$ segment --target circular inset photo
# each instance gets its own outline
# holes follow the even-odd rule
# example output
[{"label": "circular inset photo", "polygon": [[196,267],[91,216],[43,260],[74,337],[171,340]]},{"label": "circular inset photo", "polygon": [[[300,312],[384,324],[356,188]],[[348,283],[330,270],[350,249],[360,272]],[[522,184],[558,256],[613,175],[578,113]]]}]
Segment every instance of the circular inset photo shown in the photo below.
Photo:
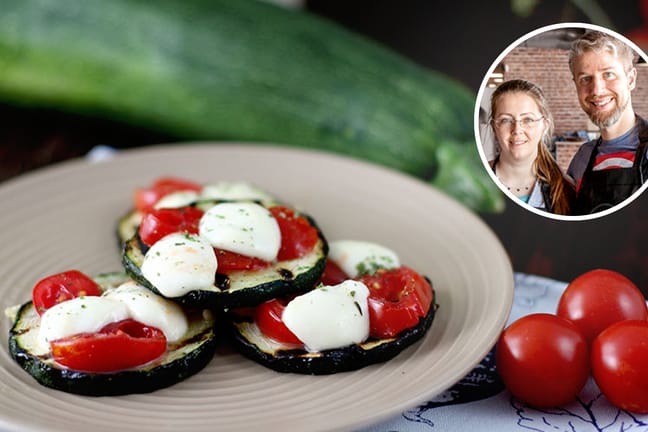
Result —
[{"label": "circular inset photo", "polygon": [[586,220],[603,216],[618,210],[638,197],[648,186],[648,65],[645,54],[630,40],[606,28],[589,24],[566,23],[543,27],[520,38],[499,55],[486,74],[478,93],[475,111],[475,130],[477,146],[484,165],[493,180],[512,201],[539,215],[562,220]]}]

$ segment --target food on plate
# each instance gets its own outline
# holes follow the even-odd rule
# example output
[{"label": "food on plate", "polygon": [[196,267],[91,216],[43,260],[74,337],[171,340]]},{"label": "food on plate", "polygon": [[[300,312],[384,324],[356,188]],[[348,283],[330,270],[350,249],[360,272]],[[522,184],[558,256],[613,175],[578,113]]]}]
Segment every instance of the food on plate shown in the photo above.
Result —
[{"label": "food on plate", "polygon": [[117,233],[120,245],[129,240],[135,235],[144,215],[160,209],[170,209],[186,207],[193,205],[197,205],[201,202],[228,201],[235,201],[242,200],[269,203],[278,203],[278,199],[252,183],[240,181],[221,181],[212,183],[202,184],[184,178],[173,176],[164,176],[154,180],[151,184],[145,187],[140,187],[135,190],[133,200],[133,209],[121,217],[118,222]]},{"label": "food on plate", "polygon": [[149,392],[175,384],[198,372],[212,359],[216,346],[214,319],[210,311],[199,309],[188,309],[155,294],[128,278],[125,273],[108,273],[91,278],[78,271],[72,270],[46,277],[37,283],[32,290],[32,301],[6,309],[6,314],[13,322],[9,335],[9,351],[14,360],[40,384],[62,391],[84,395],[99,396]]},{"label": "food on plate", "polygon": [[648,320],[648,310],[645,297],[633,282],[623,275],[615,271],[604,269],[595,269],[582,274],[571,281],[559,299],[556,314],[570,320],[579,327],[590,344],[600,332],[615,322],[629,319]]},{"label": "food on plate", "polygon": [[387,361],[424,336],[432,323],[436,311],[435,293],[429,280],[411,268],[401,265],[397,255],[386,247],[369,242],[345,240],[331,243],[331,254],[320,283],[313,289],[303,294],[269,300],[253,309],[231,311],[233,341],[237,349],[249,358],[277,371],[319,375],[355,370],[374,363]]},{"label": "food on plate", "polygon": [[144,215],[136,234],[125,243],[122,256],[124,267],[132,278],[161,295],[186,305],[213,308],[226,308],[256,305],[271,298],[305,291],[311,288],[322,274],[328,252],[328,243],[315,222],[310,216],[291,207],[274,203],[251,201],[200,201],[194,206],[154,210]]},{"label": "food on plate", "polygon": [[542,408],[559,406],[575,400],[589,377],[589,355],[588,344],[579,329],[569,320],[552,314],[536,313],[524,316],[511,324],[502,332],[496,347],[496,363],[498,372],[510,393],[530,405]]}]

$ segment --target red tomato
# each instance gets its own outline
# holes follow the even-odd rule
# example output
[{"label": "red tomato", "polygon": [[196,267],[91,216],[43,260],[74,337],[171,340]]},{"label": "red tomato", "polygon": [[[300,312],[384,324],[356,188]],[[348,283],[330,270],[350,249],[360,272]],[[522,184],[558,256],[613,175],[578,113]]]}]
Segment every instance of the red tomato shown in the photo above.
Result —
[{"label": "red tomato", "polygon": [[51,307],[61,302],[83,296],[100,296],[102,292],[98,284],[86,275],[76,269],[48,276],[38,282],[34,287],[32,291],[32,300],[37,313],[42,314]]},{"label": "red tomato", "polygon": [[559,301],[556,314],[570,320],[578,326],[590,344],[599,333],[612,324],[622,320],[631,319],[648,320],[648,310],[644,296],[634,283],[624,276],[616,272],[602,269],[597,269],[583,274],[572,281],[563,293]]},{"label": "red tomato", "polygon": [[254,318],[257,325],[264,335],[278,342],[287,344],[304,345],[285,324],[282,320],[282,315],[287,303],[278,299],[274,299],[261,304],[256,307]]},{"label": "red tomato", "polygon": [[138,211],[145,213],[153,210],[154,205],[163,197],[171,193],[179,191],[194,191],[198,192],[202,189],[201,185],[191,181],[175,177],[161,177],[155,181],[150,187],[136,189],[134,196],[135,206]]},{"label": "red tomato", "polygon": [[150,246],[165,236],[172,233],[179,232],[185,232],[193,234],[198,234],[199,228],[199,223],[204,211],[191,207],[183,207],[181,208],[166,208],[154,210],[144,215],[139,227],[139,234],[143,243]]},{"label": "red tomato", "polygon": [[648,321],[642,320],[626,320],[614,324],[600,333],[593,343],[591,356],[592,374],[599,388],[610,402],[621,409],[637,413],[648,413],[648,351]]},{"label": "red tomato", "polygon": [[258,270],[269,267],[272,263],[254,257],[246,256],[236,253],[219,249],[215,249],[218,264],[218,268],[217,272],[223,274],[228,274],[234,271],[249,270]]},{"label": "red tomato", "polygon": [[568,403],[575,399],[585,384],[589,376],[589,355],[587,342],[577,327],[570,321],[552,314],[537,313],[525,316],[514,322],[503,331],[499,339],[496,350],[496,363],[498,372],[507,388],[513,395],[532,406],[541,407],[554,407]]},{"label": "red tomato", "polygon": [[368,302],[370,325],[370,335],[379,338],[387,338],[394,337],[403,330],[414,326],[428,313],[433,297],[432,287],[424,277],[408,267],[401,267],[396,269],[388,270],[383,269],[379,270],[373,275],[367,275],[358,279],[368,287],[370,292]]},{"label": "red tomato", "polygon": [[[270,213],[274,216],[278,223],[281,234],[281,246],[277,258],[278,261],[288,260],[298,258],[309,252],[313,249],[319,238],[317,229],[311,225],[305,217],[301,216],[294,210],[290,208],[281,206],[276,206],[269,209]],[[248,270],[257,270],[268,267],[272,264],[257,258],[242,255],[228,251],[216,249],[218,264],[218,273],[227,274],[233,271]]]},{"label": "red tomato", "polygon": [[323,273],[320,279],[320,282],[325,285],[333,286],[343,282],[351,278],[332,260],[328,259],[325,266]]},{"label": "red tomato", "polygon": [[274,216],[278,223],[280,229],[282,241],[277,260],[280,261],[298,258],[310,252],[314,247],[318,240],[318,232],[316,228],[312,226],[308,220],[293,209],[282,206],[276,206],[269,209],[270,213]]},{"label": "red tomato", "polygon": [[73,370],[92,372],[113,372],[132,368],[149,362],[161,356],[166,350],[167,343],[163,332],[156,328],[150,327],[131,319],[127,319],[106,326],[96,333],[86,333],[56,340],[50,343],[53,357],[55,361]]}]

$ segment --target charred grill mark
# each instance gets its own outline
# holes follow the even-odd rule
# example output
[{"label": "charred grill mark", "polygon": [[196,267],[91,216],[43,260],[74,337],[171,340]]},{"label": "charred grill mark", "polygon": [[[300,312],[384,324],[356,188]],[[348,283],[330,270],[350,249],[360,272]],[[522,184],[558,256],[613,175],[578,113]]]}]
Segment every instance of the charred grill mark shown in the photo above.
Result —
[{"label": "charred grill mark", "polygon": [[223,274],[216,273],[215,278],[215,285],[220,289],[224,291],[229,290],[231,283],[230,284],[230,279],[227,275]]},{"label": "charred grill mark", "polygon": [[290,270],[282,268],[278,268],[277,272],[282,279],[285,280],[293,280],[295,276],[294,275]]}]

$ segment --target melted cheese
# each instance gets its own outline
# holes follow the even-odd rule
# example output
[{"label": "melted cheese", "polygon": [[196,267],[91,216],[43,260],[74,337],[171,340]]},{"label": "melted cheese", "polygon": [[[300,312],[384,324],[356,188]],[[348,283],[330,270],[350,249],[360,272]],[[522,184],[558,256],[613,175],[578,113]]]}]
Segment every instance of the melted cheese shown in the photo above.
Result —
[{"label": "melted cheese", "polygon": [[274,198],[268,193],[254,185],[244,182],[233,182],[221,181],[221,182],[205,185],[202,190],[201,194],[201,198],[207,200],[211,199],[218,200],[253,200],[265,202],[274,201]]},{"label": "melted cheese", "polygon": [[187,190],[185,191],[179,191],[168,194],[164,196],[159,200],[158,200],[154,206],[155,209],[166,208],[178,208],[187,206],[195,202],[199,199],[199,193],[191,190]]},{"label": "melted cheese", "polygon": [[333,286],[324,286],[297,297],[288,303],[282,314],[282,319],[287,327],[304,343],[306,349],[313,352],[343,347],[356,343],[361,343],[369,337],[369,318],[367,298],[369,294],[368,288],[363,283],[356,281],[348,280],[340,284]]},{"label": "melted cheese", "polygon": [[199,234],[204,238],[214,247],[247,256],[259,258],[266,261],[275,261],[281,245],[281,234],[277,221],[265,207],[254,203],[245,202],[225,203],[218,204],[208,209],[202,217],[199,224]]},{"label": "melted cheese", "polygon": [[129,318],[128,307],[120,301],[99,296],[88,296],[86,297],[78,297],[58,304],[46,310],[41,317],[38,343],[45,351],[49,351],[49,342],[58,339],[80,333],[95,333],[108,324]]},{"label": "melted cheese", "polygon": [[178,208],[186,206],[202,200],[213,200],[234,201],[245,200],[267,202],[275,201],[274,197],[268,193],[254,185],[244,182],[234,182],[222,181],[215,183],[207,184],[198,192],[191,190],[182,190],[170,193],[162,197],[154,206],[156,209],[163,208]]},{"label": "melted cheese", "polygon": [[188,328],[188,322],[185,314],[179,305],[161,297],[129,280],[116,288],[108,290],[101,296],[93,296],[79,297],[59,303],[49,309],[41,316],[38,343],[44,352],[49,351],[49,342],[82,333],[95,333],[108,324],[130,318],[147,325],[160,329],[165,335],[168,342],[174,342],[180,340],[185,334]]},{"label": "melted cheese", "polygon": [[388,248],[372,242],[352,240],[338,240],[329,243],[329,253],[328,257],[338,265],[351,279],[367,273],[371,274],[380,268],[389,269],[397,268],[401,265],[399,258],[395,252]]},{"label": "melted cheese", "polygon": [[145,255],[141,268],[143,276],[154,285],[164,297],[178,297],[194,290],[217,290],[214,280],[217,268],[216,256],[212,246],[199,236],[183,233],[173,233],[164,237],[151,246]]},{"label": "melted cheese", "polygon": [[174,342],[180,340],[187,331],[188,327],[188,322],[186,316],[179,305],[156,294],[132,281],[129,281],[114,289],[110,290],[105,293],[104,298],[117,300],[123,303],[127,306],[130,318],[153,327],[160,329],[165,335],[169,342]]}]

